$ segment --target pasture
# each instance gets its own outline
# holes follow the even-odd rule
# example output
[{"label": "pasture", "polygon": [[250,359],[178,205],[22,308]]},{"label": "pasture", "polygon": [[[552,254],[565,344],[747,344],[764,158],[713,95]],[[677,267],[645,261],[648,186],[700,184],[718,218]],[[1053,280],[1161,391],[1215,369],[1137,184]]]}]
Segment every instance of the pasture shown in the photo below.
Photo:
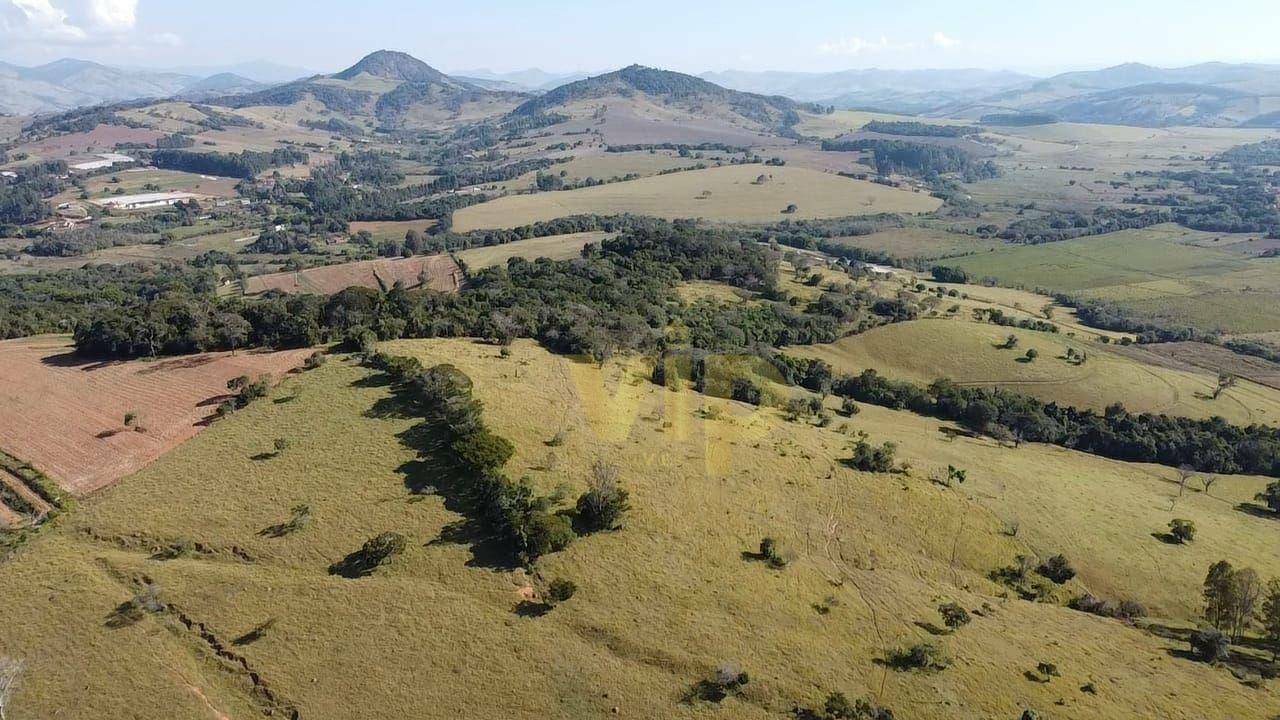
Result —
[{"label": "pasture", "polygon": [[598,243],[612,235],[604,232],[584,232],[520,240],[498,245],[475,247],[455,252],[456,257],[471,271],[497,265],[505,265],[510,258],[517,257],[532,259],[544,257],[556,260],[564,260],[579,257],[582,249],[588,243]]},{"label": "pasture", "polygon": [[[837,217],[888,212],[926,213],[937,208],[941,202],[927,195],[796,167],[768,167],[760,165],[739,165],[684,172],[582,189],[507,196],[459,210],[455,215],[455,230],[512,227],[581,213],[630,213],[669,218],[699,217],[714,221],[762,223],[792,219]],[[794,203],[797,211],[788,215],[782,211]],[[772,178],[756,185],[760,175]]]},{"label": "pasture", "polygon": [[384,291],[389,290],[398,282],[407,288],[425,287],[441,291],[454,291],[460,288],[463,281],[461,270],[449,255],[431,255],[406,258],[386,258],[337,264],[311,268],[299,271],[288,271],[251,276],[243,280],[244,294],[257,296],[270,290],[291,293],[331,294],[353,286],[367,287]]},{"label": "pasture", "polygon": [[[1003,388],[1045,401],[1102,411],[1108,405],[1118,401],[1131,411],[1169,414],[1200,419],[1218,416],[1237,424],[1267,423],[1280,426],[1280,390],[1245,380],[1212,400],[1217,381],[1217,369],[1191,366],[1178,367],[1114,349],[1091,340],[954,319],[927,319],[885,326],[826,345],[799,346],[786,350],[790,354],[827,360],[838,372],[856,374],[868,368],[895,379],[927,384],[939,378],[949,378],[964,386]],[[1066,360],[1068,348],[1086,354],[1086,361],[1078,366]],[[1040,355],[1029,363],[1024,355],[1032,348]],[[1018,339],[1013,348],[1000,348],[1011,336]]]},{"label": "pasture", "polygon": [[1204,234],[1166,225],[1030,246],[1013,247],[951,260],[948,264],[963,268],[976,278],[991,277],[1004,284],[1066,292],[1086,298],[1115,301],[1139,317],[1231,333],[1253,333],[1280,330],[1280,317],[1272,311],[1280,302],[1280,259],[1251,259],[1236,253],[1205,245]]},{"label": "pasture", "polygon": [[[19,706],[67,717],[161,716],[178,719],[297,712],[302,717],[382,718],[386,716],[776,718],[838,690],[922,718],[1015,717],[1027,706],[1105,720],[1136,717],[1225,718],[1280,712],[1273,696],[1243,687],[1227,672],[1170,654],[1185,644],[1056,605],[1018,601],[985,576],[1020,553],[1068,552],[1083,578],[1067,588],[1138,598],[1177,627],[1196,604],[1205,566],[1220,557],[1257,564],[1265,578],[1280,571],[1266,544],[1265,520],[1231,510],[1230,501],[1255,491],[1256,478],[1223,478],[1209,497],[1192,492],[1176,508],[1207,528],[1192,547],[1170,547],[1149,536],[1166,522],[1173,470],[1106,461],[1055,448],[945,439],[932,420],[868,406],[841,429],[785,421],[780,412],[653,386],[641,362],[578,363],[519,341],[505,359],[491,346],[459,340],[390,342],[388,352],[455,364],[473,378],[489,424],[517,447],[509,468],[545,493],[562,484],[577,493],[596,457],[619,464],[633,506],[622,531],[588,536],[539,562],[536,572],[494,566],[435,451],[419,455],[401,439],[429,439],[431,431],[406,416],[377,377],[341,358],[282,383],[271,400],[256,402],[61,520],[0,566],[0,601],[13,614],[4,649],[28,659],[32,671],[18,693]],[[406,553],[370,577],[352,581],[326,574],[326,566],[385,529],[407,535]],[[854,429],[894,442],[917,470],[897,477],[859,473],[840,464]],[[928,638],[942,646],[953,664],[939,674],[901,673],[874,662],[890,649]],[[743,693],[717,704],[682,698],[720,663],[733,663],[751,674]],[[541,618],[513,612],[531,589],[557,577],[577,582],[577,595]],[[111,620],[145,576],[168,609],[125,622]],[[947,599],[980,611],[969,627],[937,638],[926,629]],[[971,469],[969,483],[949,490],[929,482],[926,474],[948,461]],[[790,561],[780,570],[750,559],[762,536],[776,537]],[[301,502],[310,507],[311,525],[281,538],[266,532]],[[1023,678],[1039,662],[1054,662],[1063,676],[1049,685]],[[1033,501],[1038,509],[1014,539],[1001,530]],[[166,559],[165,548],[183,540],[199,543],[190,554]],[[293,443],[271,456],[272,437]],[[234,659],[214,656],[214,642]]]},{"label": "pasture", "polygon": [[357,221],[349,223],[349,233],[353,235],[363,231],[369,232],[376,240],[402,240],[408,231],[413,230],[424,233],[436,225],[436,220],[410,220],[406,221]]},{"label": "pasture", "polygon": [[[214,353],[159,360],[98,362],[75,355],[70,339],[64,336],[39,336],[0,343],[0,431],[0,450],[37,467],[69,492],[81,496],[133,473],[199,432],[221,399],[228,395],[227,380],[242,375],[279,377],[300,364],[309,351]],[[125,413],[136,413],[136,427],[125,427]]]}]

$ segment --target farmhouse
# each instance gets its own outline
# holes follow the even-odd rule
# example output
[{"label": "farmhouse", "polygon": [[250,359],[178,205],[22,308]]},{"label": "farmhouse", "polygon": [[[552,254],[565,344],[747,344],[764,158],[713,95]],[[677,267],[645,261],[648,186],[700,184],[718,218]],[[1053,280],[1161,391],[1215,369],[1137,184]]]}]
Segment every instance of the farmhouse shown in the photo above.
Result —
[{"label": "farmhouse", "polygon": [[92,201],[99,206],[112,209],[133,210],[169,206],[181,201],[195,199],[199,196],[189,192],[169,191],[170,192],[148,193],[116,196]]}]

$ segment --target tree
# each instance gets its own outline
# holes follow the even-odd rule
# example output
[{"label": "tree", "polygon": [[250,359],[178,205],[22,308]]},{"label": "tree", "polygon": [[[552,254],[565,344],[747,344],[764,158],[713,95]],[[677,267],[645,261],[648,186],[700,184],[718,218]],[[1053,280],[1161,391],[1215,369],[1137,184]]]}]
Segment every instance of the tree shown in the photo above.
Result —
[{"label": "tree", "polygon": [[1217,382],[1212,397],[1215,400],[1227,389],[1234,386],[1237,382],[1237,377],[1230,373],[1224,372],[1220,372],[1217,378]]},{"label": "tree", "polygon": [[274,454],[277,455],[281,454],[290,447],[290,441],[286,438],[276,438],[273,442]]},{"label": "tree", "polygon": [[1077,574],[1063,554],[1059,554],[1046,559],[1037,569],[1037,573],[1057,584],[1062,584],[1073,578]]},{"label": "tree", "polygon": [[1255,611],[1262,594],[1263,587],[1257,572],[1251,568],[1243,568],[1236,571],[1232,579],[1232,593],[1234,602],[1231,607],[1231,633],[1234,641],[1238,642],[1254,620]]},{"label": "tree", "polygon": [[11,709],[12,697],[21,679],[24,669],[23,661],[0,655],[0,720],[5,720],[7,710]]},{"label": "tree", "polygon": [[1193,521],[1185,519],[1174,519],[1169,522],[1169,535],[1181,544],[1189,543],[1193,540],[1196,532],[1196,528]]},{"label": "tree", "polygon": [[1204,662],[1212,664],[1226,659],[1229,654],[1229,640],[1223,633],[1216,629],[1203,629],[1193,632],[1189,639],[1189,643],[1195,656]]},{"label": "tree", "polygon": [[970,615],[963,607],[955,602],[941,604],[938,609],[945,625],[953,631],[967,624],[971,621]]},{"label": "tree", "polygon": [[1265,638],[1272,643],[1273,657],[1273,662],[1275,662],[1280,651],[1280,578],[1272,578],[1267,585],[1267,593],[1262,606],[1261,623]]},{"label": "tree", "polygon": [[798,205],[794,204],[788,204],[782,212],[784,214],[795,214],[798,210]]},{"label": "tree", "polygon": [[1211,565],[1203,585],[1203,595],[1205,602],[1204,616],[1206,620],[1214,629],[1219,630],[1229,626],[1229,622],[1231,615],[1231,608],[1234,603],[1232,596],[1233,587],[1232,580],[1235,571],[1228,561],[1223,560]]},{"label": "tree", "polygon": [[619,470],[617,466],[598,459],[593,463],[587,489],[578,499],[576,506],[578,522],[584,532],[590,532],[619,529],[622,518],[629,509],[628,491],[621,487],[619,480]]},{"label": "tree", "polygon": [[1262,502],[1274,513],[1280,514],[1280,481],[1276,481],[1268,484],[1263,491],[1255,495],[1254,499]]},{"label": "tree", "polygon": [[1035,348],[1031,348],[1026,351],[1025,356],[1026,360],[1029,362],[1033,361],[1038,358],[1039,354]]}]

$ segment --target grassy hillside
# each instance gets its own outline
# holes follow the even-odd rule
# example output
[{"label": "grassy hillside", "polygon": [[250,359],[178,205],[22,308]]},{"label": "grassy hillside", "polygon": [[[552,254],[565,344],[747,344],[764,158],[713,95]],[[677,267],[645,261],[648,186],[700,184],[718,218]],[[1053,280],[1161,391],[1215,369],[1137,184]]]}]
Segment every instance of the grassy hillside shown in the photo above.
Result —
[{"label": "grassy hillside", "polygon": [[[595,458],[618,463],[633,509],[621,531],[584,537],[538,563],[537,574],[494,566],[436,452],[420,456],[405,444],[428,440],[377,376],[340,358],[296,378],[50,527],[0,568],[0,601],[11,610],[0,651],[27,658],[31,671],[17,696],[13,716],[205,718],[297,710],[299,717],[674,717],[776,718],[839,689],[852,697],[871,695],[906,718],[1015,717],[1028,707],[1075,717],[1250,717],[1280,711],[1273,698],[1241,686],[1229,673],[1169,654],[1184,644],[1050,604],[1014,600],[985,576],[1020,552],[1067,552],[1094,591],[1139,599],[1181,627],[1207,563],[1220,557],[1257,564],[1265,578],[1276,573],[1261,519],[1231,510],[1228,500],[1255,492],[1255,478],[1223,478],[1208,499],[1193,493],[1177,509],[1204,524],[1203,538],[1190,547],[1171,547],[1151,538],[1168,504],[1170,470],[1112,462],[1048,447],[1003,448],[984,440],[945,440],[932,420],[872,407],[826,428],[786,421],[779,412],[653,386],[642,363],[583,364],[518,342],[510,357],[469,341],[399,341],[384,350],[457,365],[472,377],[491,426],[517,446],[509,469],[546,493],[563,484],[575,496]],[[350,580],[328,575],[324,568],[387,529],[407,535],[407,552],[369,578]],[[896,477],[861,473],[841,465],[853,429],[896,442],[916,470]],[[898,672],[876,663],[889,649],[926,639],[945,647],[952,666],[937,674]],[[717,704],[681,699],[720,663],[734,663],[751,674],[743,693]],[[521,617],[513,612],[532,584],[570,577],[578,594],[542,618]],[[153,581],[167,610],[122,622],[112,612],[143,581]],[[952,636],[931,636],[936,604],[953,600],[982,614]],[[301,502],[311,506],[311,526],[282,538],[263,534]],[[951,462],[970,468],[969,483],[946,490],[925,479],[935,466]],[[790,564],[777,570],[749,558],[764,535],[777,538]],[[1056,663],[1063,677],[1044,684],[1023,677],[1040,662]],[[176,559],[154,559],[155,549],[182,539],[200,543]],[[1027,512],[1016,539],[1002,531]],[[274,437],[291,443],[273,457]],[[251,630],[274,619],[256,640]]]},{"label": "grassy hillside", "polygon": [[[1004,388],[1044,400],[1102,411],[1108,404],[1119,402],[1132,411],[1169,414],[1198,418],[1220,416],[1235,424],[1267,423],[1280,425],[1280,391],[1247,382],[1223,392],[1216,400],[1210,398],[1217,383],[1217,375],[1208,371],[1190,372],[1147,364],[1109,351],[1096,341],[958,320],[932,319],[889,325],[830,344],[792,348],[790,354],[824,359],[842,372],[857,373],[870,367],[891,378],[926,384],[944,376],[964,385]],[[1068,348],[1087,354],[1084,365],[1073,365],[1065,359]],[[1013,349],[999,348],[1011,334],[1019,340]],[[1025,352],[1035,348],[1040,356],[1032,362],[1026,362]]]},{"label": "grassy hillside", "polygon": [[[583,213],[632,213],[668,218],[700,217],[715,221],[772,222],[788,219],[835,217],[890,212],[926,212],[936,209],[941,201],[926,195],[800,168],[741,165],[690,171],[582,189],[507,196],[455,212],[455,230],[511,227]],[[792,215],[781,212],[793,203],[798,207]],[[762,183],[754,184],[760,175],[773,176]]]}]

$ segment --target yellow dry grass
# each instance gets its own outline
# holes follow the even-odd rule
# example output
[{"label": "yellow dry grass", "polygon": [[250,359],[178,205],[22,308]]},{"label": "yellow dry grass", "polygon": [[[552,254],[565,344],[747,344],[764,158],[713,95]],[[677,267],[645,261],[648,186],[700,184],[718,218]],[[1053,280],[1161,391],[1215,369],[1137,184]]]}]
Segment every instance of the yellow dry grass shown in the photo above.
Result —
[{"label": "yellow dry grass", "polygon": [[583,232],[529,239],[497,245],[471,248],[454,254],[472,271],[496,265],[505,265],[510,258],[517,257],[532,259],[544,257],[556,260],[570,259],[580,256],[582,248],[589,243],[598,243],[612,235],[608,232]]},{"label": "yellow dry grass", "polygon": [[[630,213],[669,218],[699,217],[714,221],[773,222],[788,219],[835,217],[891,212],[927,212],[936,209],[941,202],[930,196],[798,167],[767,167],[760,165],[741,165],[698,170],[574,190],[507,196],[455,212],[455,229],[462,231],[485,228],[512,227],[576,214],[589,213],[611,214]],[[790,203],[798,206],[793,215],[782,212]],[[760,185],[754,182],[761,174],[773,177]]]},{"label": "yellow dry grass", "polygon": [[[1244,381],[1222,393],[1216,400],[1210,398],[1217,382],[1216,374],[1207,371],[1191,372],[1148,364],[1108,351],[1104,345],[1090,340],[955,319],[927,319],[885,326],[829,344],[792,348],[794,355],[825,359],[841,372],[856,374],[870,367],[891,378],[926,384],[938,378],[949,378],[962,385],[1008,389],[1047,401],[1102,411],[1108,405],[1118,401],[1131,411],[1159,413],[1197,418],[1220,416],[1233,423],[1245,425],[1255,423],[1280,424],[1280,390]],[[1064,359],[1069,348],[1088,355],[1084,365],[1073,365]],[[1011,335],[1019,340],[1013,349],[998,348]],[[1040,357],[1031,362],[1024,361],[1027,350],[1036,349]]]},{"label": "yellow dry grass", "polygon": [[[777,718],[799,703],[814,705],[830,690],[868,695],[910,718],[1014,717],[1029,707],[1081,718],[1263,718],[1280,710],[1274,696],[1242,687],[1228,672],[1173,657],[1168,640],[1053,605],[1007,599],[984,575],[1019,552],[1069,552],[1089,587],[1137,598],[1180,618],[1194,599],[1206,564],[1220,556],[1258,564],[1265,577],[1278,572],[1261,520],[1231,511],[1223,501],[1191,498],[1178,508],[1206,528],[1192,548],[1166,546],[1149,537],[1168,502],[1167,472],[1044,447],[1002,448],[986,441],[944,441],[933,420],[867,406],[848,425],[894,442],[917,469],[911,476],[868,475],[844,468],[848,431],[785,422],[778,412],[654,387],[642,362],[577,363],[521,341],[506,360],[491,346],[461,341],[399,341],[384,350],[457,365],[474,379],[490,425],[518,447],[509,469],[547,491],[565,483],[574,495],[597,456],[618,463],[633,504],[625,530],[587,537],[538,563],[543,578],[570,577],[580,586],[575,597],[542,619],[513,615],[526,574],[487,567],[465,534],[447,531],[461,519],[450,493],[415,495],[405,485],[439,483],[432,457],[418,458],[398,437],[414,427],[367,372],[340,358],[297,378],[63,519],[0,567],[0,605],[8,610],[0,652],[27,659],[31,671],[15,699],[15,717],[241,717],[259,713],[242,676],[211,658],[206,643],[164,615],[122,629],[106,628],[103,619],[130,594],[120,580],[144,575],[157,583],[165,601],[228,642],[271,617],[278,622],[260,641],[228,647],[305,718],[589,717],[603,715],[676,718]],[[324,567],[385,529],[406,534],[407,553],[369,579],[336,579]],[[954,665],[938,675],[895,673],[873,663],[886,649],[927,639],[943,644]],[[717,706],[679,701],[685,691],[721,662],[736,663],[752,675],[744,695]],[[162,562],[120,545],[136,535],[199,540],[212,554]],[[991,608],[953,636],[933,637],[915,623],[937,621],[934,606],[946,600]],[[283,539],[258,534],[300,501],[312,505],[313,527]],[[793,561],[782,571],[743,559],[765,535],[778,538]],[[970,481],[955,491],[934,486],[923,475],[949,461],[970,468]],[[1260,483],[1252,478],[1224,478],[1214,498],[1245,497]],[[1022,677],[1040,661],[1057,663],[1063,677],[1045,685]],[[999,532],[1010,507],[1024,521],[1017,541]],[[260,458],[277,436],[293,442],[280,458]],[[559,431],[563,445],[544,444]]]}]

